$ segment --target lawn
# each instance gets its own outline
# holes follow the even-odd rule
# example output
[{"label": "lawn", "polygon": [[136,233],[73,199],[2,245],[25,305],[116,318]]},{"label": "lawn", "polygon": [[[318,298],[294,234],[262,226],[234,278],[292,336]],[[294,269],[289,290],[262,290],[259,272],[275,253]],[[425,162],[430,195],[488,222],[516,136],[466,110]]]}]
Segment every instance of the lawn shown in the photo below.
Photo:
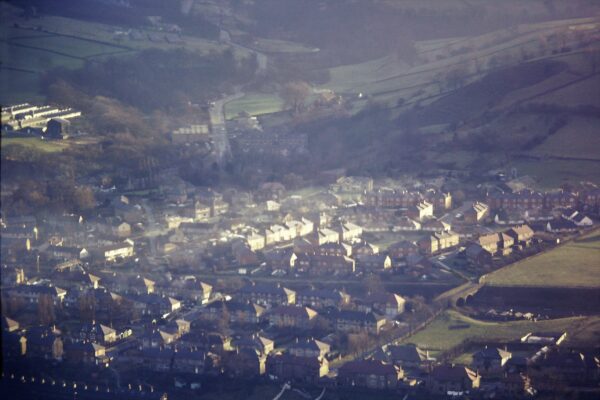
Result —
[{"label": "lawn", "polygon": [[574,287],[600,287],[600,230],[546,252],[508,266],[485,276],[483,280],[488,284],[502,286],[551,286]]},{"label": "lawn", "polygon": [[63,150],[69,146],[69,143],[65,141],[45,140],[40,139],[36,137],[10,138],[4,138],[4,136],[1,140],[1,149],[5,148],[12,145],[17,145],[36,150],[41,152],[48,153],[52,153],[59,152]]},{"label": "lawn", "polygon": [[600,183],[600,161],[577,160],[537,159],[520,159],[513,162],[511,166],[516,167],[520,175],[532,175],[537,181],[537,186],[540,190],[557,188],[566,183],[578,183],[582,181],[590,181],[594,183]]},{"label": "lawn", "polygon": [[234,100],[226,104],[225,107],[226,118],[229,119],[235,118],[239,113],[244,111],[253,116],[277,112],[282,110],[283,106],[283,101],[279,96],[272,94],[250,93],[239,99]]},{"label": "lawn", "polygon": [[531,321],[487,322],[473,319],[453,310],[448,310],[440,315],[424,329],[403,341],[403,343],[412,343],[424,349],[432,351],[434,355],[448,350],[458,345],[467,339],[476,340],[508,340],[515,340],[532,331],[567,331],[571,340],[584,342],[597,337],[600,321],[600,317],[573,317],[539,321],[535,322]]},{"label": "lawn", "polygon": [[590,117],[572,117],[567,125],[560,129],[531,152],[537,155],[546,155],[564,157],[595,159],[600,160],[600,118]]}]

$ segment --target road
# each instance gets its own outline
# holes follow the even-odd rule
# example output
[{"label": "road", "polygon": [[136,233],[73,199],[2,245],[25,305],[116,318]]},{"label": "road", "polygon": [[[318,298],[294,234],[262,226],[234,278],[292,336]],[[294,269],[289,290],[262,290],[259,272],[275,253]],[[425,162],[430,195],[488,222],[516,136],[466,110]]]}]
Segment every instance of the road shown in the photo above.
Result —
[{"label": "road", "polygon": [[222,166],[229,160],[231,159],[231,149],[225,123],[224,106],[227,103],[245,96],[237,87],[236,92],[229,96],[220,99],[214,102],[209,112],[211,124],[211,135],[213,146],[213,154],[216,158],[218,164]]}]

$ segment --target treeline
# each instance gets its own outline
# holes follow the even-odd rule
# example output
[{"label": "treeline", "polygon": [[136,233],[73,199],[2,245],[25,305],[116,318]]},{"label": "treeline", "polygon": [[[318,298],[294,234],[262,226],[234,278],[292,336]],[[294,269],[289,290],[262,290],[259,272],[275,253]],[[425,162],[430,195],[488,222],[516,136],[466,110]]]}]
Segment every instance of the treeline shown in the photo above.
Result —
[{"label": "treeline", "polygon": [[49,72],[45,80],[46,90],[54,83],[62,80],[76,87],[88,95],[114,98],[126,104],[147,112],[158,110],[172,111],[174,109],[185,107],[189,102],[198,103],[219,97],[219,93],[231,91],[233,85],[244,83],[252,79],[257,68],[256,58],[252,56],[236,61],[233,51],[215,52],[203,55],[182,49],[171,50],[147,49],[132,57],[115,57],[99,62],[88,62],[83,68],[73,71],[59,69]]}]

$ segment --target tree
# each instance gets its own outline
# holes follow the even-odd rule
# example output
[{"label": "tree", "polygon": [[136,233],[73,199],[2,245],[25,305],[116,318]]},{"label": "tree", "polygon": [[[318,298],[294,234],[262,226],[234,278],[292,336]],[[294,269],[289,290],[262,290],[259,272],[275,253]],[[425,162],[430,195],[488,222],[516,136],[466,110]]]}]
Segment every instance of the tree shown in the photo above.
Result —
[{"label": "tree", "polygon": [[74,194],[74,203],[76,210],[82,211],[91,209],[95,207],[96,203],[93,192],[91,188],[87,186],[82,186],[84,187],[79,187],[75,189]]},{"label": "tree", "polygon": [[296,81],[287,83],[281,88],[280,93],[280,97],[284,100],[284,104],[286,108],[290,108],[296,113],[301,110],[304,106],[305,101],[312,91],[310,85],[305,82],[301,81]]}]

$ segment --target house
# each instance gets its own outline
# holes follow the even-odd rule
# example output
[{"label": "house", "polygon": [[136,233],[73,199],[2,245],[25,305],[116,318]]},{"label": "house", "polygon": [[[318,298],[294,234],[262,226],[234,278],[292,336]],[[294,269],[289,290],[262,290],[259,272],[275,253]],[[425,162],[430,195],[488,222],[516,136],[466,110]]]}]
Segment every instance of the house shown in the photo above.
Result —
[{"label": "house", "polygon": [[210,206],[205,204],[200,201],[196,201],[194,204],[194,222],[205,222],[209,220],[211,216],[211,208]]},{"label": "house", "polygon": [[92,342],[101,344],[105,345],[109,345],[117,340],[117,334],[115,329],[94,321],[95,322],[84,324],[82,325],[79,331],[79,335],[77,337],[77,341],[86,342]]},{"label": "house", "polygon": [[298,257],[294,252],[293,249],[288,248],[284,249],[277,249],[267,252],[263,253],[266,262],[269,267],[273,270],[281,269],[286,270],[294,269],[295,268]]},{"label": "house", "polygon": [[430,190],[425,193],[425,197],[428,201],[428,202],[432,203],[435,211],[441,211],[448,210],[452,208],[452,196],[449,192],[445,192]]},{"label": "house", "polygon": [[418,242],[419,247],[424,254],[433,254],[438,252],[458,245],[460,240],[459,235],[451,231],[446,232],[438,232],[428,236],[422,239]]},{"label": "house", "polygon": [[154,371],[161,372],[170,371],[174,364],[175,351],[171,348],[151,347],[145,347],[134,354],[129,356],[132,364],[137,364]]},{"label": "house", "polygon": [[243,377],[246,379],[262,375],[266,373],[266,367],[267,355],[253,348],[242,348],[232,352],[226,356],[227,360],[226,366],[230,373],[236,376]]},{"label": "house", "polygon": [[355,260],[346,256],[338,256],[334,255],[330,256],[320,255],[311,255],[301,254],[297,259],[295,263],[297,269],[307,271],[312,275],[319,276],[346,275],[354,273],[355,269]]},{"label": "house", "polygon": [[236,340],[233,340],[231,344],[233,348],[238,350],[248,348],[257,350],[261,353],[267,355],[274,350],[274,342],[273,340],[259,334],[254,334],[250,336],[245,336],[240,338]]},{"label": "house", "polygon": [[5,332],[13,332],[18,331],[20,326],[19,325],[18,321],[12,319],[4,316],[2,318],[2,331]]},{"label": "house", "polygon": [[319,246],[328,243],[336,243],[340,241],[340,233],[336,231],[326,228],[322,228],[317,230],[316,234],[312,235],[310,238],[313,244]]},{"label": "house", "polygon": [[349,304],[350,302],[350,295],[342,291],[336,290],[330,290],[324,289],[320,290],[314,289],[306,289],[308,290],[301,291],[297,293],[296,303],[300,305],[308,306],[313,308],[338,307]]},{"label": "house", "polygon": [[251,250],[253,251],[260,250],[264,248],[266,243],[265,238],[265,236],[264,236],[254,232],[247,236],[246,237],[246,242]]},{"label": "house", "polygon": [[408,217],[415,220],[420,221],[433,217],[433,205],[426,201],[422,201],[415,205],[409,207],[407,212]]},{"label": "house", "polygon": [[451,230],[451,224],[448,223],[437,219],[430,219],[426,221],[421,225],[421,230],[423,231],[440,232],[447,232]]},{"label": "house", "polygon": [[337,228],[337,232],[339,233],[339,240],[343,241],[350,242],[354,239],[359,239],[362,235],[363,231],[362,227],[355,224],[348,222],[339,224]]},{"label": "house", "polygon": [[487,250],[483,248],[480,244],[476,243],[471,243],[466,247],[465,254],[467,259],[478,265],[490,265],[492,262],[492,254]]},{"label": "house", "polygon": [[388,255],[382,254],[377,254],[373,255],[358,255],[356,258],[357,267],[365,271],[382,271],[390,269],[392,267],[392,263],[391,259]]},{"label": "house", "polygon": [[302,356],[297,356],[293,354],[286,354],[278,353],[269,356],[267,360],[267,370],[269,374],[277,377],[283,381],[291,381],[314,384],[321,378],[326,376],[329,372],[329,366],[328,361],[324,357]]},{"label": "house", "polygon": [[477,239],[476,245],[477,244],[492,255],[507,255],[511,253],[514,242],[513,237],[505,233],[494,233],[490,234],[482,235]]},{"label": "house", "polygon": [[196,374],[200,374],[204,373],[206,369],[212,366],[212,358],[205,351],[192,347],[186,347],[176,348],[173,357],[173,370],[177,372]]},{"label": "house", "polygon": [[125,222],[117,222],[116,224],[112,225],[112,232],[114,236],[124,239],[130,236],[132,231],[131,229],[131,225],[129,223]]},{"label": "house", "polygon": [[593,220],[589,217],[584,214],[579,212],[580,211],[573,211],[566,214],[562,213],[562,217],[567,219],[573,222],[576,226],[581,227],[588,227],[593,225]]},{"label": "house", "polygon": [[573,207],[577,205],[578,199],[576,194],[571,192],[566,192],[563,190],[553,192],[545,193],[544,196],[544,207],[548,209],[552,209],[562,207]]},{"label": "house", "polygon": [[57,118],[52,118],[47,122],[46,127],[45,136],[52,139],[65,139],[69,137],[70,133],[71,122],[67,119],[61,118],[55,117]]},{"label": "house", "polygon": [[300,237],[308,235],[314,232],[314,223],[303,217],[299,220],[292,220],[285,222],[285,226],[291,231],[295,232],[295,237]]},{"label": "house", "polygon": [[287,349],[287,352],[292,355],[298,357],[302,357],[323,358],[327,356],[331,349],[330,345],[324,342],[311,338],[309,338],[300,341],[297,337],[296,341],[289,345]]},{"label": "house", "polygon": [[378,316],[372,312],[364,312],[348,310],[344,310],[336,313],[332,316],[335,322],[336,329],[345,332],[351,332],[364,331],[375,334],[378,334],[385,323],[385,318]]},{"label": "house", "polygon": [[352,176],[348,177],[344,176],[337,179],[335,183],[330,185],[330,189],[335,193],[348,193],[361,194],[373,190],[373,179],[369,177]]},{"label": "house", "polygon": [[427,352],[413,345],[394,345],[388,346],[387,351],[389,354],[389,358],[391,362],[404,368],[419,368],[424,366],[431,360],[429,357]]},{"label": "house", "polygon": [[546,228],[548,232],[561,234],[578,232],[579,228],[575,222],[571,220],[561,217],[548,222],[547,221]]},{"label": "house", "polygon": [[67,260],[76,259],[83,260],[89,258],[89,253],[87,249],[83,248],[67,246],[57,246],[51,245],[47,247],[45,252],[51,257],[55,259],[62,260]]},{"label": "house", "polygon": [[396,389],[399,382],[404,376],[404,372],[401,367],[375,360],[357,360],[343,364],[338,371],[338,384],[345,386],[351,386],[362,387],[372,389],[387,390]]},{"label": "house", "polygon": [[405,240],[391,244],[388,248],[388,253],[392,259],[401,259],[406,257],[412,254],[417,254],[419,251],[419,247],[413,242]]},{"label": "house", "polygon": [[242,299],[250,301],[260,305],[265,305],[269,306],[278,305],[288,305],[295,304],[296,300],[296,292],[287,288],[283,287],[279,284],[270,284],[266,283],[262,284],[256,284],[254,283],[249,285],[245,286],[240,289],[239,294]]},{"label": "house", "polygon": [[259,305],[249,302],[241,302],[231,301],[227,302],[221,301],[215,301],[206,306],[202,315],[203,318],[213,321],[221,321],[225,316],[229,315],[229,322],[243,324],[256,324],[260,322],[265,312],[265,308]]},{"label": "house", "polygon": [[565,341],[567,337],[567,332],[530,332],[521,338],[521,342],[523,343],[539,345],[559,345]]},{"label": "house", "polygon": [[366,206],[374,207],[397,208],[406,208],[418,204],[422,199],[422,194],[415,192],[410,192],[403,190],[399,190],[387,188],[380,188],[376,190],[366,192],[363,197],[363,201]]},{"label": "house", "polygon": [[308,307],[302,306],[279,306],[270,311],[268,315],[269,320],[272,325],[282,328],[284,327],[309,328],[314,322],[318,314],[316,311]]},{"label": "house", "polygon": [[22,301],[26,304],[39,304],[40,298],[47,297],[51,299],[54,305],[59,305],[64,301],[67,291],[55,286],[31,285],[20,285],[13,288],[10,288],[4,291],[9,299],[14,298],[18,301]]},{"label": "house", "polygon": [[14,331],[10,332],[3,329],[1,338],[2,340],[2,355],[5,363],[9,358],[18,358],[26,355],[27,351],[27,340],[26,336],[22,333]]},{"label": "house", "polygon": [[493,372],[500,372],[507,362],[512,356],[510,352],[498,348],[485,346],[484,348],[473,354],[472,368],[473,367],[482,373]]},{"label": "house", "polygon": [[106,355],[106,348],[100,344],[88,342],[73,342],[65,345],[65,359],[74,363],[86,363],[99,365],[108,363],[109,359]]},{"label": "house", "polygon": [[134,243],[129,238],[123,242],[101,247],[96,250],[95,253],[98,258],[107,262],[115,262],[124,259],[128,258],[133,257],[134,253]]},{"label": "house", "polygon": [[63,356],[63,341],[60,336],[61,332],[55,328],[43,327],[34,327],[36,328],[31,328],[26,331],[27,347],[27,354],[31,356],[47,359],[61,360]]},{"label": "house", "polygon": [[407,216],[402,216],[396,220],[393,224],[392,230],[395,232],[402,231],[416,231],[421,229],[421,223],[412,219]]},{"label": "house", "polygon": [[425,387],[433,394],[445,396],[451,394],[456,395],[465,393],[479,387],[481,377],[478,373],[468,368],[463,366],[443,364],[433,368],[426,381]]},{"label": "house", "polygon": [[374,255],[379,254],[379,247],[373,244],[366,242],[360,242],[352,247],[351,254],[346,254],[349,255],[359,256],[366,255]]},{"label": "house", "polygon": [[512,228],[505,232],[507,235],[513,238],[515,245],[520,245],[526,247],[530,245],[533,238],[534,232],[528,225],[521,225]]},{"label": "house", "polygon": [[476,224],[480,222],[484,219],[488,217],[490,211],[488,205],[484,203],[476,201],[472,205],[472,206],[467,209],[463,214],[464,222],[470,224]]},{"label": "house", "polygon": [[369,312],[374,311],[387,317],[394,318],[405,311],[406,300],[401,296],[394,293],[377,292],[375,293],[370,293],[363,299],[357,301],[359,311]]},{"label": "house", "polygon": [[208,302],[211,296],[213,286],[203,281],[198,280],[192,276],[187,276],[182,279],[178,279],[170,283],[168,287],[163,289],[164,293],[172,297],[179,296],[184,299],[191,300],[200,304],[204,304]]},{"label": "house", "polygon": [[534,192],[526,189],[521,191],[513,193],[505,192],[495,192],[487,195],[487,202],[491,209],[503,209],[508,210],[521,209],[525,210],[532,209],[541,209],[544,205],[544,198],[542,194],[538,192]]},{"label": "house", "polygon": [[147,332],[146,332],[139,338],[143,348],[165,348],[169,346],[175,342],[179,337],[177,333],[173,332],[169,332],[164,329],[153,329]]},{"label": "house", "polygon": [[232,252],[234,257],[236,261],[239,266],[247,266],[258,265],[259,261],[258,255],[252,250],[243,242],[240,242],[236,245],[232,246]]},{"label": "house", "polygon": [[339,257],[346,256],[350,257],[352,254],[352,247],[345,243],[341,242],[339,243],[327,243],[320,246],[316,248],[313,254],[320,256],[329,256],[333,257],[335,256]]}]

